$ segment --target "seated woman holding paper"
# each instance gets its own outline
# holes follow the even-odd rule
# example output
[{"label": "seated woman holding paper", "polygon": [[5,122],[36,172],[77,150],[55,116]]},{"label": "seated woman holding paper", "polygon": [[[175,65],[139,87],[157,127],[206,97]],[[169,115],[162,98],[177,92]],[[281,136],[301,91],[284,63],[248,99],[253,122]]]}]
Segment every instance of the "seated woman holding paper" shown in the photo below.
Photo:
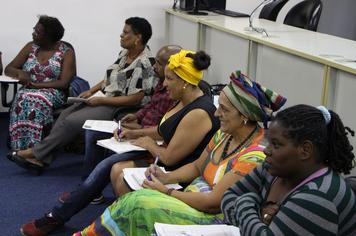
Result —
[{"label": "seated woman holding paper", "polygon": [[151,24],[145,19],[137,17],[131,17],[126,20],[121,37],[120,44],[124,49],[119,53],[119,57],[117,61],[107,69],[104,80],[99,83],[89,90],[81,94],[79,97],[88,98],[100,90],[105,94],[105,97],[94,97],[90,99],[85,103],[78,103],[69,107],[62,112],[48,136],[32,148],[13,152],[7,157],[22,167],[40,172],[46,166],[50,165],[53,159],[52,152],[56,149],[70,142],[79,134],[83,131],[82,126],[86,119],[96,119],[111,120],[117,107],[124,106],[134,106],[143,105],[149,101],[151,93],[158,80],[154,75],[153,67],[152,67],[154,60],[149,49],[146,45],[152,34]]},{"label": "seated woman holding paper", "polygon": [[352,147],[347,136],[348,132],[353,135],[353,131],[344,126],[338,115],[322,106],[317,108],[307,105],[296,105],[279,112],[270,124],[267,136],[268,145],[265,149],[266,159],[265,165],[260,166],[225,192],[222,201],[221,208],[228,223],[238,226],[242,235],[356,235],[356,198],[351,188],[344,180],[340,173],[349,174],[355,163],[355,156],[352,151]]},{"label": "seated woman holding paper", "polygon": [[[272,114],[272,110],[278,110],[286,100],[272,91],[261,86],[239,73],[231,75],[231,83],[222,90],[219,99],[219,107],[215,113],[221,123],[221,130],[216,133],[199,159],[169,173],[165,173],[153,165],[147,171],[147,176],[151,176],[152,181],[145,180],[143,184],[144,189],[128,193],[118,199],[109,207],[105,210],[104,214],[88,227],[74,236],[95,235],[151,235],[154,231],[154,222],[180,224],[218,224],[223,222],[223,216],[220,212],[220,204],[223,193],[226,189],[264,161],[265,156],[263,152],[264,146],[264,129],[259,126],[258,121],[262,121],[265,125]],[[163,184],[176,183],[191,183],[183,192],[168,188]]]},{"label": "seated woman holding paper", "polygon": [[11,144],[11,148],[15,150],[31,148],[42,140],[45,134],[51,127],[54,120],[53,115],[53,111],[65,104],[66,100],[65,90],[68,88],[70,81],[75,74],[75,58],[73,50],[67,44],[61,40],[64,34],[64,28],[57,18],[42,15],[34,27],[32,35],[33,40],[25,45],[18,54],[5,68],[5,75],[18,79],[23,86],[17,93],[10,110],[10,118],[9,131]]},{"label": "seated woman holding paper", "polygon": [[[196,52],[182,50],[169,57],[169,63],[166,67],[164,85],[168,91],[171,98],[178,101],[174,107],[165,114],[158,127],[153,128],[139,129],[131,131],[123,131],[122,138],[129,135],[138,137],[142,135],[149,135],[157,140],[164,140],[165,145],[161,147],[157,145],[153,139],[146,137],[143,140],[154,143],[156,149],[152,150],[150,147],[145,148],[151,152],[157,149],[161,152],[166,152],[161,156],[171,157],[173,158],[165,163],[162,158],[163,163],[171,167],[178,167],[182,165],[193,161],[198,158],[214,134],[219,128],[219,121],[214,115],[216,109],[210,97],[205,95],[198,85],[203,76],[202,70],[206,69],[210,64],[210,57],[204,52]],[[99,163],[84,182],[75,191],[71,192],[69,196],[64,199],[62,205],[54,207],[50,213],[46,214],[43,218],[36,220],[32,223],[25,224],[21,229],[25,235],[38,235],[31,232],[40,232],[44,236],[67,221],[75,214],[88,205],[94,198],[98,197],[110,181],[110,171],[113,165],[118,162],[126,163],[125,160],[136,160],[128,162],[132,166],[136,164],[142,166],[146,166],[150,165],[142,158],[150,154],[148,151],[136,151],[125,153],[112,155]],[[152,159],[151,155],[148,160]],[[187,132],[191,130],[195,132]]]}]

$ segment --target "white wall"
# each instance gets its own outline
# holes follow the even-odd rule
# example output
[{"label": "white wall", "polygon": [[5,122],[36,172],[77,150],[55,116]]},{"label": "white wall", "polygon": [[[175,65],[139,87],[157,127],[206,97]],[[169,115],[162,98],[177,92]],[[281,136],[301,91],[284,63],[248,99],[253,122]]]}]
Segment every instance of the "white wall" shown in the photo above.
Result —
[{"label": "white wall", "polygon": [[0,49],[3,53],[3,62],[4,66],[15,57],[18,52],[26,43],[32,39],[32,28],[38,20],[36,16],[40,14],[45,14],[59,18],[66,30],[63,39],[73,44],[76,50],[77,59],[78,75],[90,81],[91,85],[99,81],[103,76],[105,69],[117,58],[117,54],[120,50],[119,37],[123,27],[125,19],[131,16],[139,16],[144,17],[149,20],[153,27],[153,36],[149,43],[154,53],[161,46],[164,41],[164,12],[162,9],[171,6],[173,1],[163,0],[153,0],[151,1],[135,0],[126,1],[122,0],[107,0],[103,1],[85,0],[63,0],[59,1],[39,0],[17,0],[5,1],[3,0],[1,4],[0,23]]}]

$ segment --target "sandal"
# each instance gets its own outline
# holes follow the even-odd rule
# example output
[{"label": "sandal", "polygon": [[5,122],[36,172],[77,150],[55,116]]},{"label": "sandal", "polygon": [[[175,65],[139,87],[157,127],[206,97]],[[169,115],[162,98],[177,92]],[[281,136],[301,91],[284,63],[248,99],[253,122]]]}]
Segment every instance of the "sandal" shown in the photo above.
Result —
[{"label": "sandal", "polygon": [[18,151],[14,151],[8,154],[7,153],[7,158],[15,163],[19,166],[27,170],[32,171],[33,171],[38,175],[42,174],[43,170],[44,170],[44,166],[41,166],[30,162],[26,160],[27,159],[23,157],[18,155],[17,152]]}]

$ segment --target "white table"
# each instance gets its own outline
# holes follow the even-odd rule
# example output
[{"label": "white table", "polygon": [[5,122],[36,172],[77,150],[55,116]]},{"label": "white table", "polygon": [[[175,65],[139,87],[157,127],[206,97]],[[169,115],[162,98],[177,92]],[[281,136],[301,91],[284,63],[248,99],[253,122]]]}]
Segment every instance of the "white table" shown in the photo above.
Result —
[{"label": "white table", "polygon": [[[12,78],[4,75],[0,75],[1,94],[1,98],[2,106],[5,107],[10,107],[13,100],[15,96],[17,91],[17,87],[19,80],[15,79]],[[7,93],[10,85],[14,85],[13,86],[12,90],[13,92],[12,98],[10,102],[7,101]]]},{"label": "white table", "polygon": [[[231,72],[237,68],[254,79],[286,96],[288,100],[286,106],[302,103],[313,105],[324,105],[338,113],[346,125],[356,130],[356,110],[352,107],[356,90],[356,61],[348,62],[344,59],[356,60],[356,42],[333,36],[305,30],[282,24],[261,19],[254,19],[254,26],[266,29],[270,37],[265,37],[255,32],[251,32],[244,30],[248,25],[248,18],[235,18],[213,14],[206,16],[188,16],[185,12],[166,9],[166,25],[167,43],[180,44],[183,48],[204,50],[212,56],[212,64],[204,78],[211,83],[227,83]],[[356,150],[356,138],[352,137],[351,142]],[[171,23],[180,21],[180,25]],[[177,38],[175,34],[180,34]]]}]

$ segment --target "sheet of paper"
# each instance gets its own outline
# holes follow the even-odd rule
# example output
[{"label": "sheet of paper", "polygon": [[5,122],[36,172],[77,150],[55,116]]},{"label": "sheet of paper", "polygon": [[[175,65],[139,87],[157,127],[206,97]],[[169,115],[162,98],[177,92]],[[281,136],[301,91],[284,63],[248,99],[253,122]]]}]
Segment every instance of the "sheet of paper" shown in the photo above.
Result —
[{"label": "sheet of paper", "polygon": [[[145,168],[125,168],[123,169],[124,177],[125,181],[127,182],[131,189],[135,190],[142,189],[142,184],[145,179],[146,179],[145,172],[147,168],[143,167]],[[178,184],[166,184],[167,188],[181,189],[183,187]],[[159,167],[164,171],[165,171],[163,167]]]},{"label": "sheet of paper", "polygon": [[118,141],[113,137],[109,139],[98,140],[97,142],[97,146],[98,145],[111,150],[119,154],[132,151],[143,151],[146,150],[138,146],[136,146],[132,144],[128,141],[124,141],[120,142]]},{"label": "sheet of paper", "polygon": [[86,120],[83,126],[81,127],[84,129],[99,131],[103,132],[112,133],[118,126],[117,122],[113,121],[103,120]]},{"label": "sheet of paper", "polygon": [[239,228],[234,226],[222,224],[223,225],[178,225],[158,223],[155,223],[154,225],[157,236],[194,236],[198,235],[201,236],[240,236],[240,233]]},{"label": "sheet of paper", "polygon": [[67,100],[67,104],[71,104],[81,102],[85,102],[92,98],[97,97],[105,97],[105,94],[100,90],[98,90],[98,91],[88,98],[72,97],[68,97]]}]

